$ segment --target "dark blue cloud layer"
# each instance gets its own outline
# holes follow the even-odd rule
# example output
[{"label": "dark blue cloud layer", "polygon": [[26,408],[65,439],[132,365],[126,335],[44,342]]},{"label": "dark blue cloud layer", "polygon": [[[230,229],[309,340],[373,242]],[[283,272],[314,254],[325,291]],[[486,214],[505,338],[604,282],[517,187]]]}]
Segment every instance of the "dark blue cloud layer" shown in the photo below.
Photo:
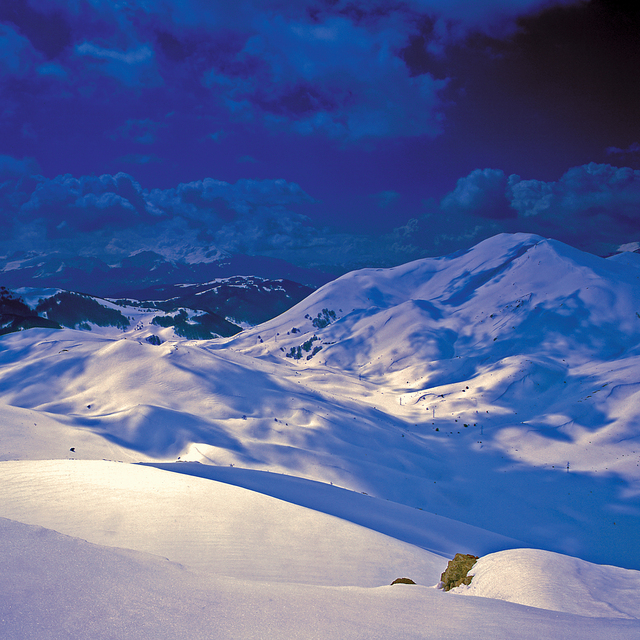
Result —
[{"label": "dark blue cloud layer", "polygon": [[[200,181],[180,185],[174,189],[161,189],[146,190],[128,174],[74,177],[68,174],[50,180],[38,175],[27,177],[28,161],[4,161],[9,170],[15,172],[22,169],[26,174],[19,179],[9,179],[1,185],[4,201],[3,211],[10,211],[11,216],[26,219],[43,218],[51,229],[63,224],[85,231],[103,226],[120,227],[133,226],[141,222],[151,223],[155,220],[179,216],[192,220],[215,221],[217,207],[221,203],[235,215],[253,215],[263,207],[282,207],[313,201],[297,184],[279,180],[254,181],[245,179],[232,184],[208,178]],[[102,215],[105,209],[112,210],[119,206],[127,215],[122,218]],[[30,192],[24,192],[25,184],[29,184]],[[12,175],[6,170],[5,176]]]},{"label": "dark blue cloud layer", "polygon": [[[116,260],[143,247],[171,257],[239,253],[277,257],[305,266],[325,267],[336,271],[368,265],[389,265],[428,255],[440,255],[500,232],[525,231],[556,238],[595,253],[608,254],[629,241],[640,241],[640,171],[594,163],[570,169],[555,182],[526,179],[493,169],[475,170],[459,180],[455,188],[438,203],[429,203],[424,214],[376,238],[364,230],[347,234],[316,227],[303,211],[312,212],[319,204],[297,184],[283,180],[239,180],[234,184],[210,178],[181,184],[169,189],[146,189],[127,174],[73,177],[67,174],[51,179],[29,174],[30,162],[0,157],[0,166],[7,167],[0,188],[0,205],[7,234],[0,245],[7,258],[14,251],[79,251],[83,254]],[[384,208],[397,199],[396,192],[382,191],[371,198],[371,208]]]},{"label": "dark blue cloud layer", "polygon": [[[537,0],[478,2],[443,2],[370,0],[289,2],[240,0],[233,3],[207,3],[196,0],[153,3],[132,0],[123,7],[113,2],[71,3],[60,0],[5,0],[0,11],[0,56],[6,95],[17,94],[16,80],[25,79],[39,94],[92,102],[91,98],[132,91],[178,91],[205,99],[207,110],[241,121],[257,120],[275,130],[284,128],[305,135],[317,133],[342,140],[350,140],[402,136],[433,136],[441,134],[445,108],[441,95],[450,78],[407,64],[418,37],[425,52],[434,57],[442,56],[446,47],[464,37],[470,29],[503,30],[519,15],[539,9],[544,3]],[[162,103],[171,103],[164,93]]]},{"label": "dark blue cloud layer", "polygon": [[8,255],[16,251],[81,251],[83,255],[106,257],[116,260],[142,247],[173,257],[195,250],[200,254],[236,253],[261,254],[300,248],[320,240],[318,230],[311,227],[307,217],[295,209],[314,202],[297,184],[281,180],[240,180],[233,184],[209,178],[179,185],[169,189],[145,189],[128,174],[75,177],[68,174],[49,179],[39,175],[29,175],[30,162],[0,157],[0,168],[4,167],[4,181],[0,183],[0,221],[6,231],[2,251]]},{"label": "dark blue cloud layer", "polygon": [[[173,0],[162,2],[132,1],[123,6],[117,3],[52,0],[4,0],[0,9],[0,61],[5,107],[28,91],[64,104],[65,99],[87,103],[127,95],[130,108],[138,91],[147,110],[152,94],[171,109],[170,92],[201,101],[208,113],[238,121],[256,120],[270,128],[351,140],[441,134],[450,106],[462,97],[457,92],[473,74],[464,74],[464,65],[479,70],[472,58],[495,62],[505,58],[510,84],[517,84],[517,76],[507,68],[512,63],[525,72],[525,82],[548,81],[539,93],[547,99],[566,84],[577,96],[604,82],[612,92],[640,59],[637,41],[638,11],[620,15],[602,0],[586,3],[575,0],[495,0],[491,2],[416,0],[308,0],[301,2],[241,0],[231,3]],[[543,8],[557,7],[543,18],[538,18]],[[545,48],[544,37],[559,40]],[[559,39],[571,36],[564,47]],[[588,61],[579,67],[579,58]]]},{"label": "dark blue cloud layer", "polygon": [[185,0],[110,2],[103,0],[4,0],[0,9],[0,219],[23,244],[72,243],[124,253],[138,241],[203,243],[246,252],[287,252],[290,257],[337,264],[347,256],[382,263],[450,250],[502,230],[531,230],[601,252],[634,230],[635,177],[624,189],[621,171],[584,169],[610,162],[640,169],[638,110],[640,106],[640,11],[607,1],[476,0],[239,0],[232,2]]},{"label": "dark blue cloud layer", "polygon": [[640,239],[640,171],[603,164],[591,163],[570,169],[556,181],[550,182],[532,179],[526,180],[515,174],[506,177],[503,171],[490,169],[478,170],[459,180],[454,191],[442,199],[441,206],[443,212],[471,215],[477,219],[501,221],[502,228],[507,231],[526,231],[559,239],[578,247],[605,255],[627,241]]}]

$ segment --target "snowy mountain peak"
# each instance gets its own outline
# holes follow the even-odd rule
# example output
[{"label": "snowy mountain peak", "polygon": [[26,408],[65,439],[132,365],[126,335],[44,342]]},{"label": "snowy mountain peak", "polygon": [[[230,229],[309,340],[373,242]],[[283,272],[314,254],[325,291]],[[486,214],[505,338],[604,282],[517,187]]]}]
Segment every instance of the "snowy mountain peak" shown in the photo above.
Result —
[{"label": "snowy mountain peak", "polygon": [[468,251],[441,258],[428,258],[390,269],[368,269],[350,273],[322,287],[286,313],[233,339],[233,347],[246,353],[285,357],[294,349],[304,363],[314,357],[305,347],[311,339],[317,360],[332,367],[349,370],[368,377],[402,369],[426,372],[441,369],[442,363],[459,357],[467,371],[476,367],[471,362],[496,362],[509,355],[545,355],[578,363],[635,350],[640,340],[640,318],[634,305],[640,298],[640,274],[626,265],[586,254],[559,242],[527,234],[501,235],[483,242]]}]

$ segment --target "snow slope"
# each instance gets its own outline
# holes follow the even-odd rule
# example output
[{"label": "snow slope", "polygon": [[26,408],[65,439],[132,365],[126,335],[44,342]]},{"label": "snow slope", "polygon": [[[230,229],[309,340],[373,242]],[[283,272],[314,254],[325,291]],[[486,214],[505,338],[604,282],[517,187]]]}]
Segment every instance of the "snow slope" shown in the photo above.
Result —
[{"label": "snow slope", "polygon": [[[474,638],[621,637],[640,633],[634,601],[640,566],[640,414],[640,269],[626,259],[603,260],[534,235],[497,236],[464,253],[383,270],[356,271],[324,286],[282,316],[232,338],[205,342],[169,340],[158,347],[122,333],[35,329],[0,337],[0,518],[6,518],[2,552],[14,569],[2,579],[4,637],[95,637],[124,637],[122,629],[136,629],[135,637],[437,637],[464,636],[472,623]],[[451,556],[458,551],[482,556],[467,597],[432,589]],[[97,576],[76,614],[70,612],[73,588],[60,593],[48,585],[69,584],[81,568],[62,559],[76,549],[88,574]],[[133,606],[127,605],[117,617],[96,608],[96,597],[112,603],[132,594],[135,573],[145,576]],[[422,586],[387,585],[405,573]],[[38,610],[39,632],[27,619]],[[14,579],[25,585],[22,591],[8,587]]]},{"label": "snow slope", "polygon": [[623,640],[638,634],[638,621],[606,618],[586,618],[482,598],[459,598],[425,586],[333,587],[256,582],[208,574],[144,553],[98,546],[48,530],[0,519],[0,560],[7,580],[0,581],[0,623],[6,640],[66,638],[161,640],[183,640],[286,638],[294,640],[339,640],[404,638],[411,640],[461,636],[497,640],[555,638],[607,638]]},{"label": "snow slope", "polygon": [[185,639],[270,638],[349,640],[353,639],[470,637],[495,640],[555,638],[629,638],[638,633],[638,620],[610,618],[590,618],[482,598],[460,598],[426,586],[390,585],[373,588],[306,585],[249,581],[207,573],[140,552],[99,546],[43,529],[0,518],[0,557],[5,575],[12,576],[12,582],[0,581],[0,618],[4,639],[89,638],[96,640],[134,637],[141,640]]},{"label": "snow slope", "polygon": [[181,564],[215,574],[257,581],[371,587],[391,583],[395,577],[409,573],[421,584],[437,584],[443,557],[342,519],[235,486],[146,467],[103,461],[62,461],[25,461],[5,462],[0,467],[3,490],[3,517],[44,527],[98,544],[152,553]]}]

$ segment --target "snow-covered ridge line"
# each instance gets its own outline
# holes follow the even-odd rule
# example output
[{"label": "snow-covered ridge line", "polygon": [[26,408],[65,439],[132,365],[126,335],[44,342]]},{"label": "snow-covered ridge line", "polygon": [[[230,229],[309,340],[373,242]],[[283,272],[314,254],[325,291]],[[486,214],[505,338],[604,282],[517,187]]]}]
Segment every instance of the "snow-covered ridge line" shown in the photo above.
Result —
[{"label": "snow-covered ridge line", "polygon": [[[21,288],[13,294],[13,308],[0,308],[0,318],[4,333],[34,326],[53,326],[57,324],[75,329],[97,331],[104,336],[159,340],[186,338],[201,339],[232,335],[288,308],[312,290],[284,280],[273,281],[262,278],[237,276],[220,280],[216,286],[184,284],[154,289],[154,296],[145,295],[143,300],[126,297],[105,299],[56,289]],[[28,298],[30,309],[15,307],[18,302],[25,303]],[[44,318],[51,321],[48,325],[37,318]],[[236,318],[237,324],[226,318]]]}]

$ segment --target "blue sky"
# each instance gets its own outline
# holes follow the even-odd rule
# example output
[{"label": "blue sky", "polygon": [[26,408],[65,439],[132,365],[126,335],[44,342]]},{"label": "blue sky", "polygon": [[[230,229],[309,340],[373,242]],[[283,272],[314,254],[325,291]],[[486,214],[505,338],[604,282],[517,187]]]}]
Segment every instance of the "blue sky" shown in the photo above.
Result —
[{"label": "blue sky", "polygon": [[3,256],[18,251],[68,251],[111,259],[145,248],[169,255],[239,253],[278,257],[299,264],[338,272],[366,265],[390,265],[468,247],[497,232],[527,231],[553,237],[603,256],[640,238],[640,10],[612,0],[548,2],[535,1],[323,0],[129,0],[3,0],[0,10],[0,218],[5,231],[0,246]]}]

